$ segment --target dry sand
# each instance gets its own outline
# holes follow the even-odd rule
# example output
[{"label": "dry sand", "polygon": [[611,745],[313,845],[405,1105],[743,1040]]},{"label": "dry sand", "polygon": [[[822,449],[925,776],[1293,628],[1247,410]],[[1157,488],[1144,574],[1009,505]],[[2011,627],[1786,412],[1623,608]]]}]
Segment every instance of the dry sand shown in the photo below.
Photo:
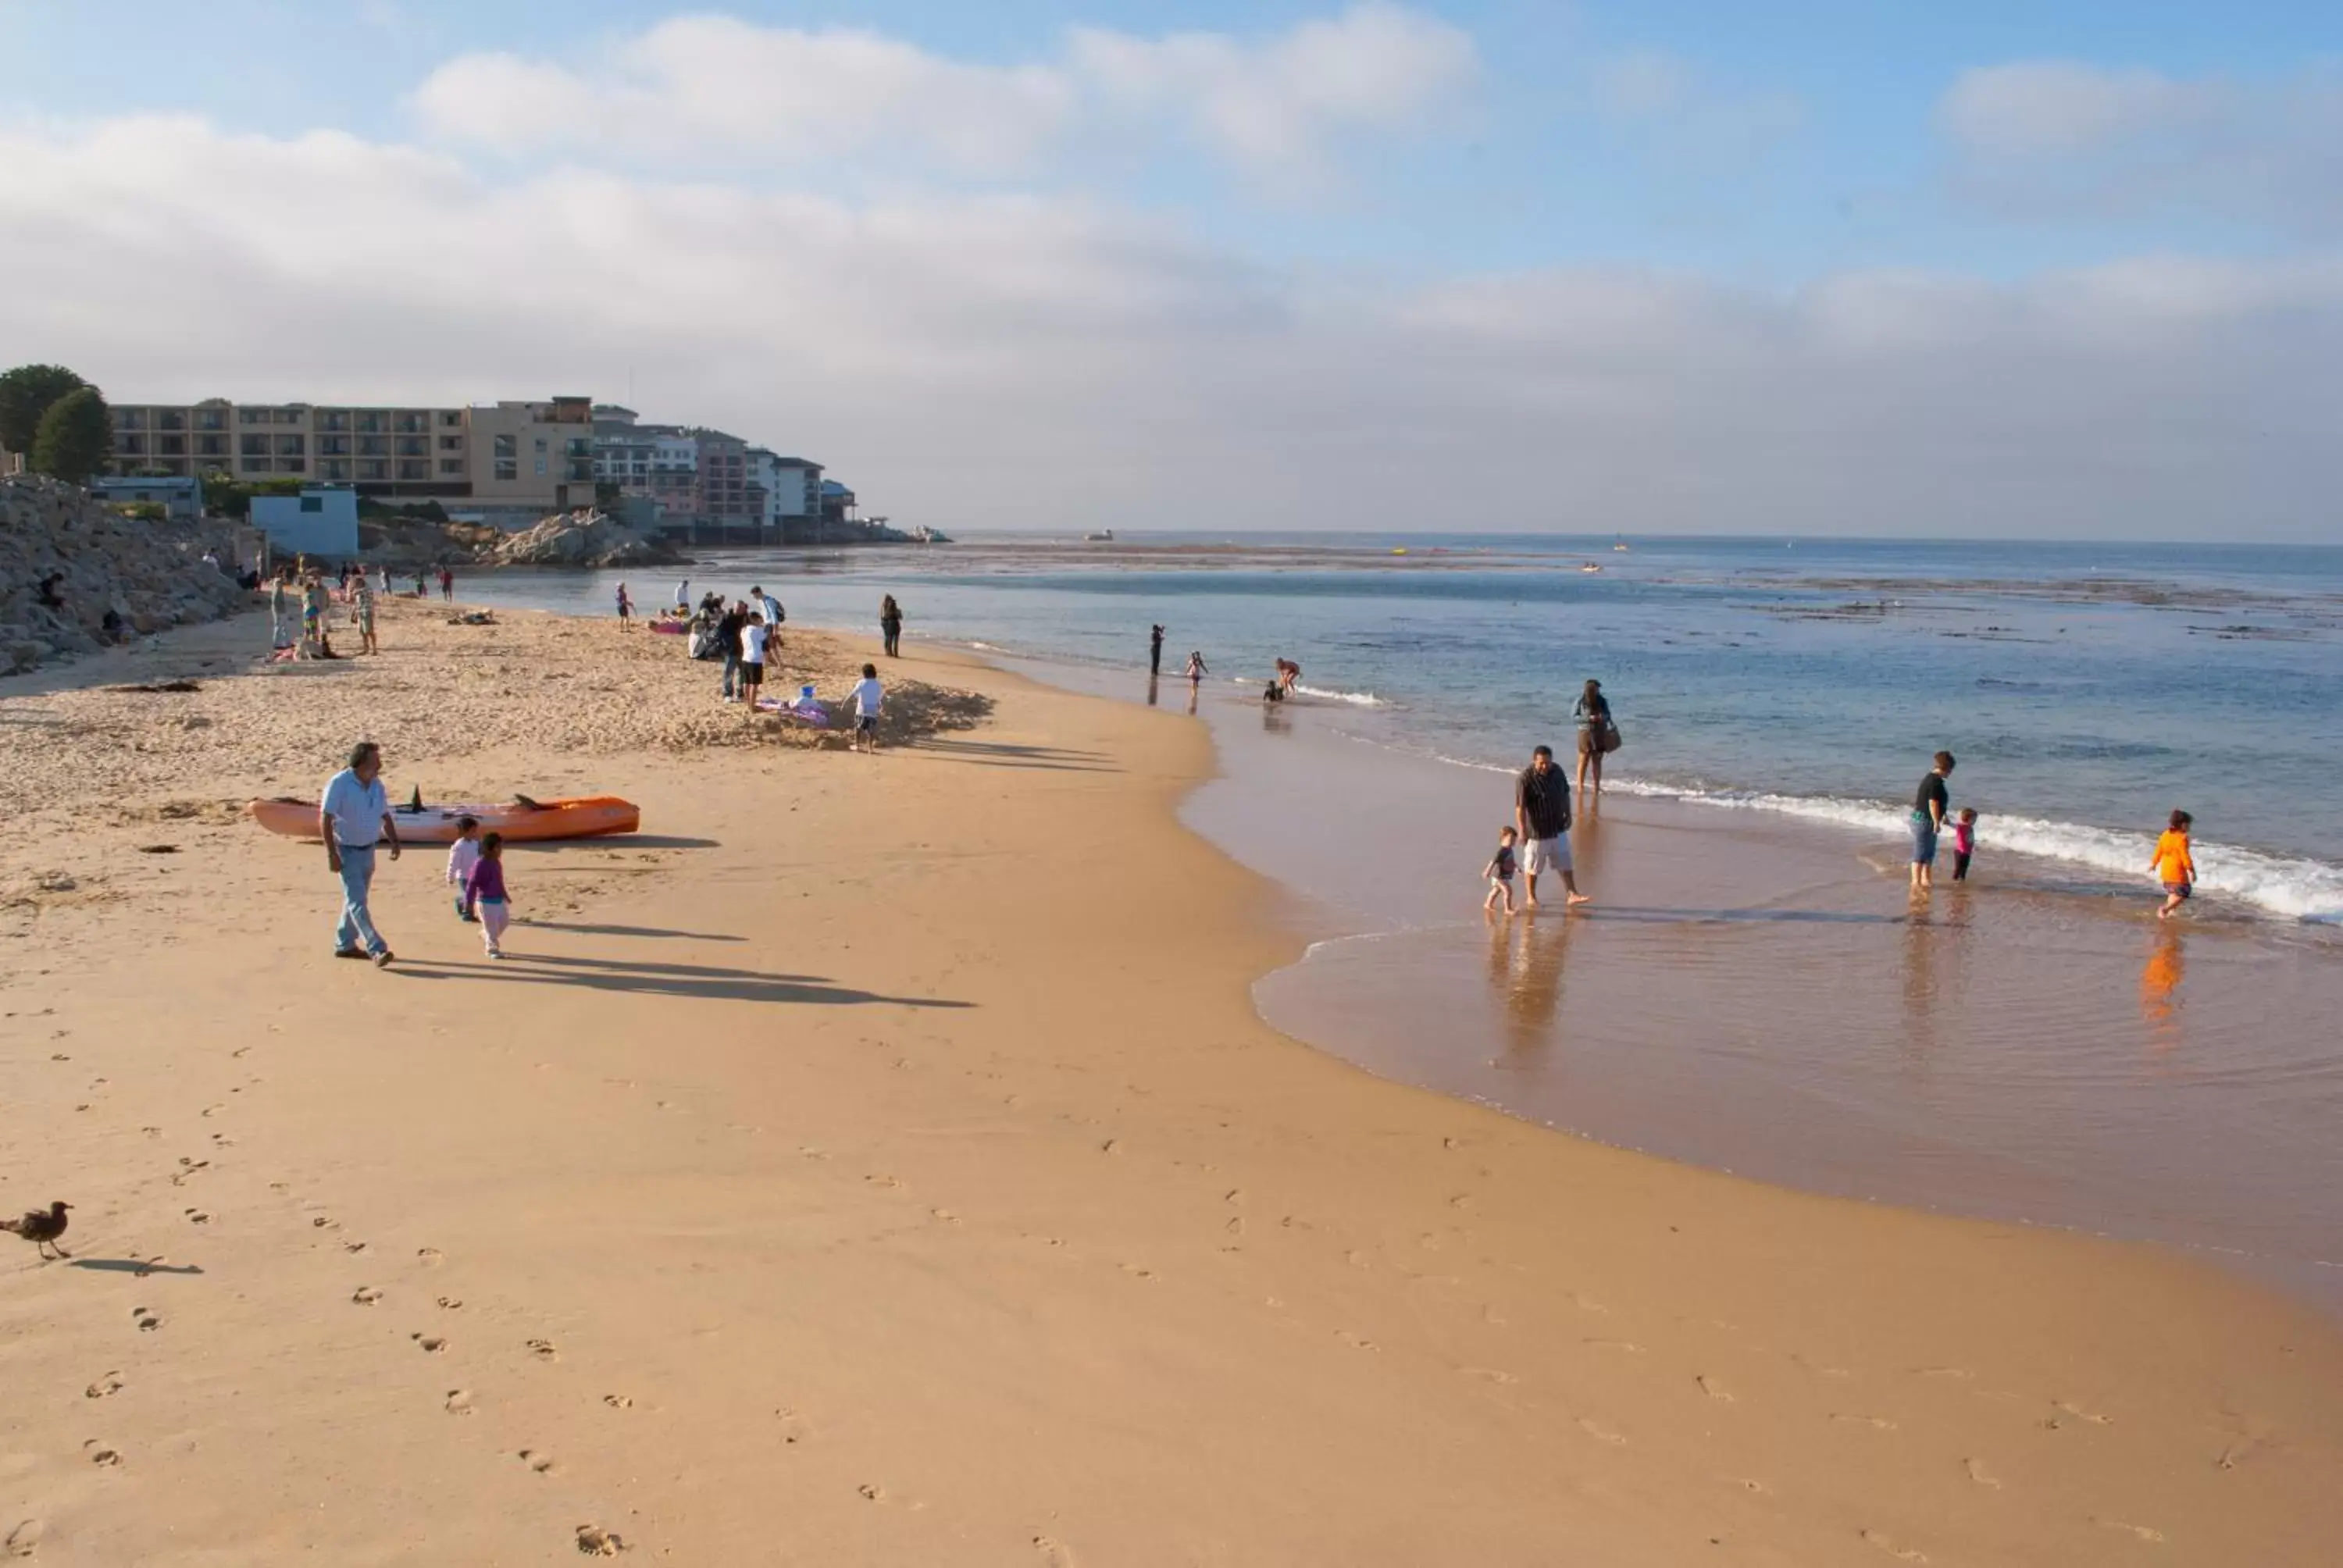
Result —
[{"label": "dry sand", "polygon": [[[71,1265],[0,1236],[0,1543],[40,1563],[555,1563],[592,1549],[679,1563],[2324,1563],[2343,1531],[2343,1345],[2330,1323],[2204,1270],[2147,1251],[1793,1194],[1586,1144],[1359,1073],[1273,1034],[1252,1015],[1246,982],[1294,956],[1266,888],[1177,826],[1172,808],[1212,765],[1200,726],[931,658],[903,662],[896,749],[874,759],[764,738],[669,643],[578,622],[449,628],[402,606],[379,661],[239,675],[228,650],[264,639],[248,619],[0,689],[0,1206],[75,1201]],[[494,966],[447,909],[430,851],[383,868],[376,910],[402,960],[387,972],[328,957],[336,890],[315,847],[265,837],[220,803],[317,783],[358,729],[385,740],[390,782],[437,797],[612,789],[644,804],[642,837],[514,853],[512,960]],[[793,638],[831,692],[858,648]],[[203,692],[134,697],[89,686],[194,673]]]}]

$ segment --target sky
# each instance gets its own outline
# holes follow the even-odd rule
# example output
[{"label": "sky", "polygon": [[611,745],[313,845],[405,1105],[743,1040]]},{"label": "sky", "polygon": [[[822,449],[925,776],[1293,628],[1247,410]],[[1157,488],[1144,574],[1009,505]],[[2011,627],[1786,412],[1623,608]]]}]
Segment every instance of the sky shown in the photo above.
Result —
[{"label": "sky", "polygon": [[600,0],[208,0],[204,5],[0,1],[0,361],[68,363],[122,402],[201,397],[444,404],[583,393],[819,459],[897,522],[961,528],[1490,530],[2343,541],[2343,16],[2329,4],[1737,2],[1195,3],[887,0],[844,9],[767,2],[692,10]]}]

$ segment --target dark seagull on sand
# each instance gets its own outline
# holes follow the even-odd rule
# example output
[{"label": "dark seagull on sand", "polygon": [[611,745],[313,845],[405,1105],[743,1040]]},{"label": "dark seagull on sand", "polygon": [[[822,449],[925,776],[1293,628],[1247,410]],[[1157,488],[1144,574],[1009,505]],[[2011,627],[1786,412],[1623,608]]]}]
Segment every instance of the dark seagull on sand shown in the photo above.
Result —
[{"label": "dark seagull on sand", "polygon": [[53,1251],[59,1259],[71,1256],[57,1242],[68,1227],[67,1211],[73,1206],[58,1200],[46,1211],[32,1210],[17,1220],[0,1220],[0,1230],[12,1231],[35,1243],[42,1260],[46,1261]]}]

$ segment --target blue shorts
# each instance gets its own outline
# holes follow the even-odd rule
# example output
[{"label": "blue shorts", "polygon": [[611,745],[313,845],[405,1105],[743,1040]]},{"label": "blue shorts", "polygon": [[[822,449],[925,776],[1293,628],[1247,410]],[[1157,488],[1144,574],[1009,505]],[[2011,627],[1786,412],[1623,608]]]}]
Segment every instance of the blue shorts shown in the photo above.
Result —
[{"label": "blue shorts", "polygon": [[2184,900],[2190,899],[2193,895],[2192,883],[2167,881],[2161,884],[2166,894],[2172,898]]},{"label": "blue shorts", "polygon": [[1911,862],[1917,866],[1932,866],[1936,856],[1938,835],[1937,827],[1926,814],[1915,811],[1911,816],[1909,824],[1912,840]]}]

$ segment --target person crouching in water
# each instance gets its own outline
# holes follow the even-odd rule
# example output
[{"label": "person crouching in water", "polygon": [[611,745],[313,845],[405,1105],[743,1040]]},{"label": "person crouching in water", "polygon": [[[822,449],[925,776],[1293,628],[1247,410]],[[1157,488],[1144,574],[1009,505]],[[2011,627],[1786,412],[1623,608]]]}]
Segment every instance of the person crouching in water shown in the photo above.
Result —
[{"label": "person crouching in water", "polygon": [[478,857],[466,876],[465,890],[467,900],[476,910],[483,930],[487,956],[494,960],[505,957],[500,940],[509,922],[508,893],[501,865],[503,840],[501,833],[489,832],[479,841]]},{"label": "person crouching in water", "polygon": [[455,908],[458,920],[468,923],[476,920],[468,887],[469,873],[481,857],[480,828],[476,818],[467,815],[458,818],[457,837],[451,844],[447,866],[446,882],[455,888]]}]

